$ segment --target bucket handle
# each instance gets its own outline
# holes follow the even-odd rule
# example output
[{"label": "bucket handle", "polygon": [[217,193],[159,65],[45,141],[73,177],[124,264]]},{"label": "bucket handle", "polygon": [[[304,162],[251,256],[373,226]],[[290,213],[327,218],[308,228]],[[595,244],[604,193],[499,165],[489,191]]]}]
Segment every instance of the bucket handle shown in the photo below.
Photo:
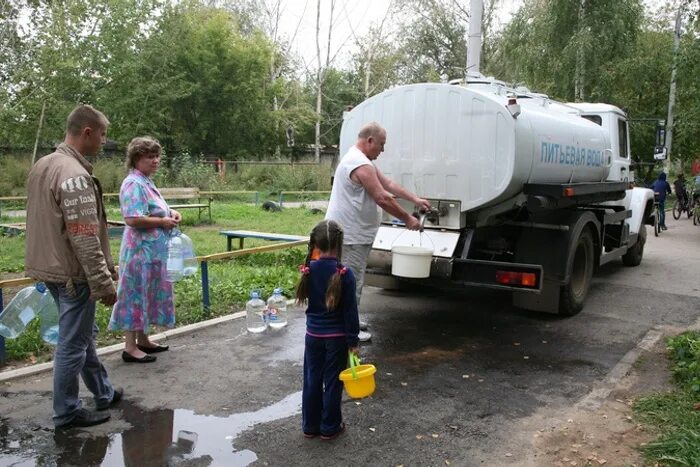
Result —
[{"label": "bucket handle", "polygon": [[[422,247],[422,237],[425,233],[425,236],[430,242],[432,246],[433,252],[435,251],[435,245],[434,243],[428,234],[423,231],[418,231],[419,235],[419,246]],[[393,247],[397,240],[407,232],[409,232],[409,230],[408,229],[404,229],[399,235],[395,237],[391,244],[390,249],[393,248]]]},{"label": "bucket handle", "polygon": [[348,353],[348,357],[349,365],[353,379],[358,379],[356,373],[356,366],[360,366],[360,358],[354,353],[349,351]]}]

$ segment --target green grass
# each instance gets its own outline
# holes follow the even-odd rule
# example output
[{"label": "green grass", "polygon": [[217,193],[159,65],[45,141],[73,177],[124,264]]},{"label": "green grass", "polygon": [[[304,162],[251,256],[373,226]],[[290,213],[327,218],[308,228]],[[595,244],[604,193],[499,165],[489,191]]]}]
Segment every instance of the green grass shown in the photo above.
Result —
[{"label": "green grass", "polygon": [[659,435],[657,440],[646,445],[643,449],[644,456],[653,464],[676,466],[700,466],[700,411],[694,409],[694,405],[700,401],[700,341],[700,332],[688,332],[668,339],[669,358],[672,362],[672,371],[678,387],[669,394],[657,394],[643,398],[636,402],[634,410],[639,420],[652,427]]},{"label": "green grass", "polygon": [[[200,275],[185,279],[175,284],[176,321],[178,326],[196,322],[242,309],[252,289],[259,289],[265,297],[276,287],[282,287],[288,297],[292,296],[293,289],[298,278],[297,265],[303,261],[306,251],[302,247],[246,256],[209,263],[209,272],[211,307],[208,316],[202,309],[202,292]],[[269,212],[253,205],[225,203],[216,200],[212,206],[213,223],[198,222],[196,210],[183,210],[182,230],[193,240],[197,255],[201,256],[224,252],[226,248],[226,238],[219,234],[219,230],[250,230],[294,234],[308,234],[313,226],[323,218],[323,214],[314,214],[306,209],[284,209],[280,212]],[[38,320],[34,320],[24,334],[13,340],[6,340],[7,360],[27,360],[46,361],[51,359],[52,348],[42,342],[38,332]],[[23,271],[24,263],[25,240],[23,236],[11,237],[0,237],[0,278]],[[105,331],[111,314],[111,310],[98,303],[95,322],[102,331],[98,336],[98,345],[102,346],[120,342],[123,334]],[[116,262],[119,257],[120,239],[110,239],[110,248]],[[246,239],[245,248],[270,244],[263,240]],[[113,208],[109,212],[109,219],[119,219],[118,211]],[[5,303],[9,302],[10,294],[16,292],[6,290]]]}]

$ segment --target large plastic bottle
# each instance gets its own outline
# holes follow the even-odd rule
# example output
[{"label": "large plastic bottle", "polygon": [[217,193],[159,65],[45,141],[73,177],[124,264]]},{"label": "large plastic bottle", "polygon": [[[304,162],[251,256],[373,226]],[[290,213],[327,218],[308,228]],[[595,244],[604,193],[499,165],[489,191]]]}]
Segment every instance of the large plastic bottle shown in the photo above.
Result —
[{"label": "large plastic bottle", "polygon": [[268,325],[273,329],[281,329],[287,325],[287,299],[282,293],[282,288],[275,288],[272,295],[267,299],[267,309]]},{"label": "large plastic bottle", "polygon": [[183,259],[183,269],[182,273],[184,277],[195,275],[197,271],[198,267],[198,263],[196,257],[192,240],[188,236],[183,233],[180,233],[180,237],[182,241]]},{"label": "large plastic bottle", "polygon": [[0,315],[0,335],[6,338],[16,338],[25,330],[28,324],[44,307],[52,305],[56,307],[55,301],[48,291],[43,283],[38,283],[34,286],[27,287],[19,291]]},{"label": "large plastic bottle", "polygon": [[173,231],[168,242],[167,274],[167,281],[174,282],[181,280],[183,276],[184,262],[182,240],[180,237],[179,232]]},{"label": "large plastic bottle", "polygon": [[250,299],[246,304],[246,322],[247,330],[252,333],[260,333],[265,331],[267,327],[266,312],[266,304],[263,300],[259,298],[259,294],[256,290],[250,293]]},{"label": "large plastic bottle", "polygon": [[49,292],[45,305],[38,312],[40,320],[40,330],[42,339],[47,343],[51,345],[57,346],[59,330],[59,317],[58,308],[56,302]]}]

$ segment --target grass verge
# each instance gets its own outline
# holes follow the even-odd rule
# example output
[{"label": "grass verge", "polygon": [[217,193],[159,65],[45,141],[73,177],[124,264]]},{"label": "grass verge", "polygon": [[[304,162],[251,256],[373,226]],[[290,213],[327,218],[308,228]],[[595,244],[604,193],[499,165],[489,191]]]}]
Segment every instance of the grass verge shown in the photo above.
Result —
[{"label": "grass verge", "polygon": [[668,347],[674,378],[678,387],[668,394],[657,394],[640,399],[634,406],[635,413],[639,420],[648,425],[658,432],[659,436],[657,440],[643,447],[642,451],[649,462],[658,465],[681,466],[700,466],[700,393],[700,332],[690,331],[668,339]]},{"label": "grass verge", "polygon": [[[290,298],[298,276],[297,266],[304,260],[306,252],[303,247],[246,256],[209,263],[209,272],[211,308],[208,314],[202,310],[202,288],[199,274],[176,283],[174,291],[177,326],[194,323],[242,309],[251,290],[259,289],[264,297],[270,295],[275,287],[281,287]],[[310,211],[304,208],[284,209],[280,212],[269,212],[253,205],[216,202],[212,206],[213,223],[199,222],[196,211],[184,209],[182,229],[193,241],[197,255],[202,256],[226,251],[226,239],[219,234],[219,230],[251,230],[302,235],[307,234],[315,224],[323,218],[323,214]],[[38,332],[39,320],[33,320],[25,332],[16,339],[6,339],[7,359],[34,362],[51,361],[53,349],[42,341]],[[0,278],[18,277],[24,269],[25,236],[0,236]],[[106,331],[112,309],[98,304],[96,314],[96,322],[101,331],[97,339],[99,347],[122,341],[122,332],[114,333]],[[121,238],[110,240],[113,257],[118,261]],[[269,244],[265,240],[246,239],[245,248]],[[9,303],[16,290],[4,291],[5,304]],[[110,213],[109,219],[118,219],[118,213]]]}]

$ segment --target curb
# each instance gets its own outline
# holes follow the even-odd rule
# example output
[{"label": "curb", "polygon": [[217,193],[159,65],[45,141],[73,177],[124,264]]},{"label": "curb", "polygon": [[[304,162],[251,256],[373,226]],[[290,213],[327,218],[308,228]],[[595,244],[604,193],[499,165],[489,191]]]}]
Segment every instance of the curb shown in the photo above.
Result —
[{"label": "curb", "polygon": [[[231,314],[200,322],[191,324],[149,336],[150,339],[156,342],[163,339],[182,335],[239,318],[246,316],[245,310]],[[18,369],[0,372],[0,382],[3,382],[22,377],[38,374],[53,369],[53,361],[45,363],[33,365]],[[119,343],[113,345],[97,349],[97,356],[112,354],[124,350],[124,343]]]}]

